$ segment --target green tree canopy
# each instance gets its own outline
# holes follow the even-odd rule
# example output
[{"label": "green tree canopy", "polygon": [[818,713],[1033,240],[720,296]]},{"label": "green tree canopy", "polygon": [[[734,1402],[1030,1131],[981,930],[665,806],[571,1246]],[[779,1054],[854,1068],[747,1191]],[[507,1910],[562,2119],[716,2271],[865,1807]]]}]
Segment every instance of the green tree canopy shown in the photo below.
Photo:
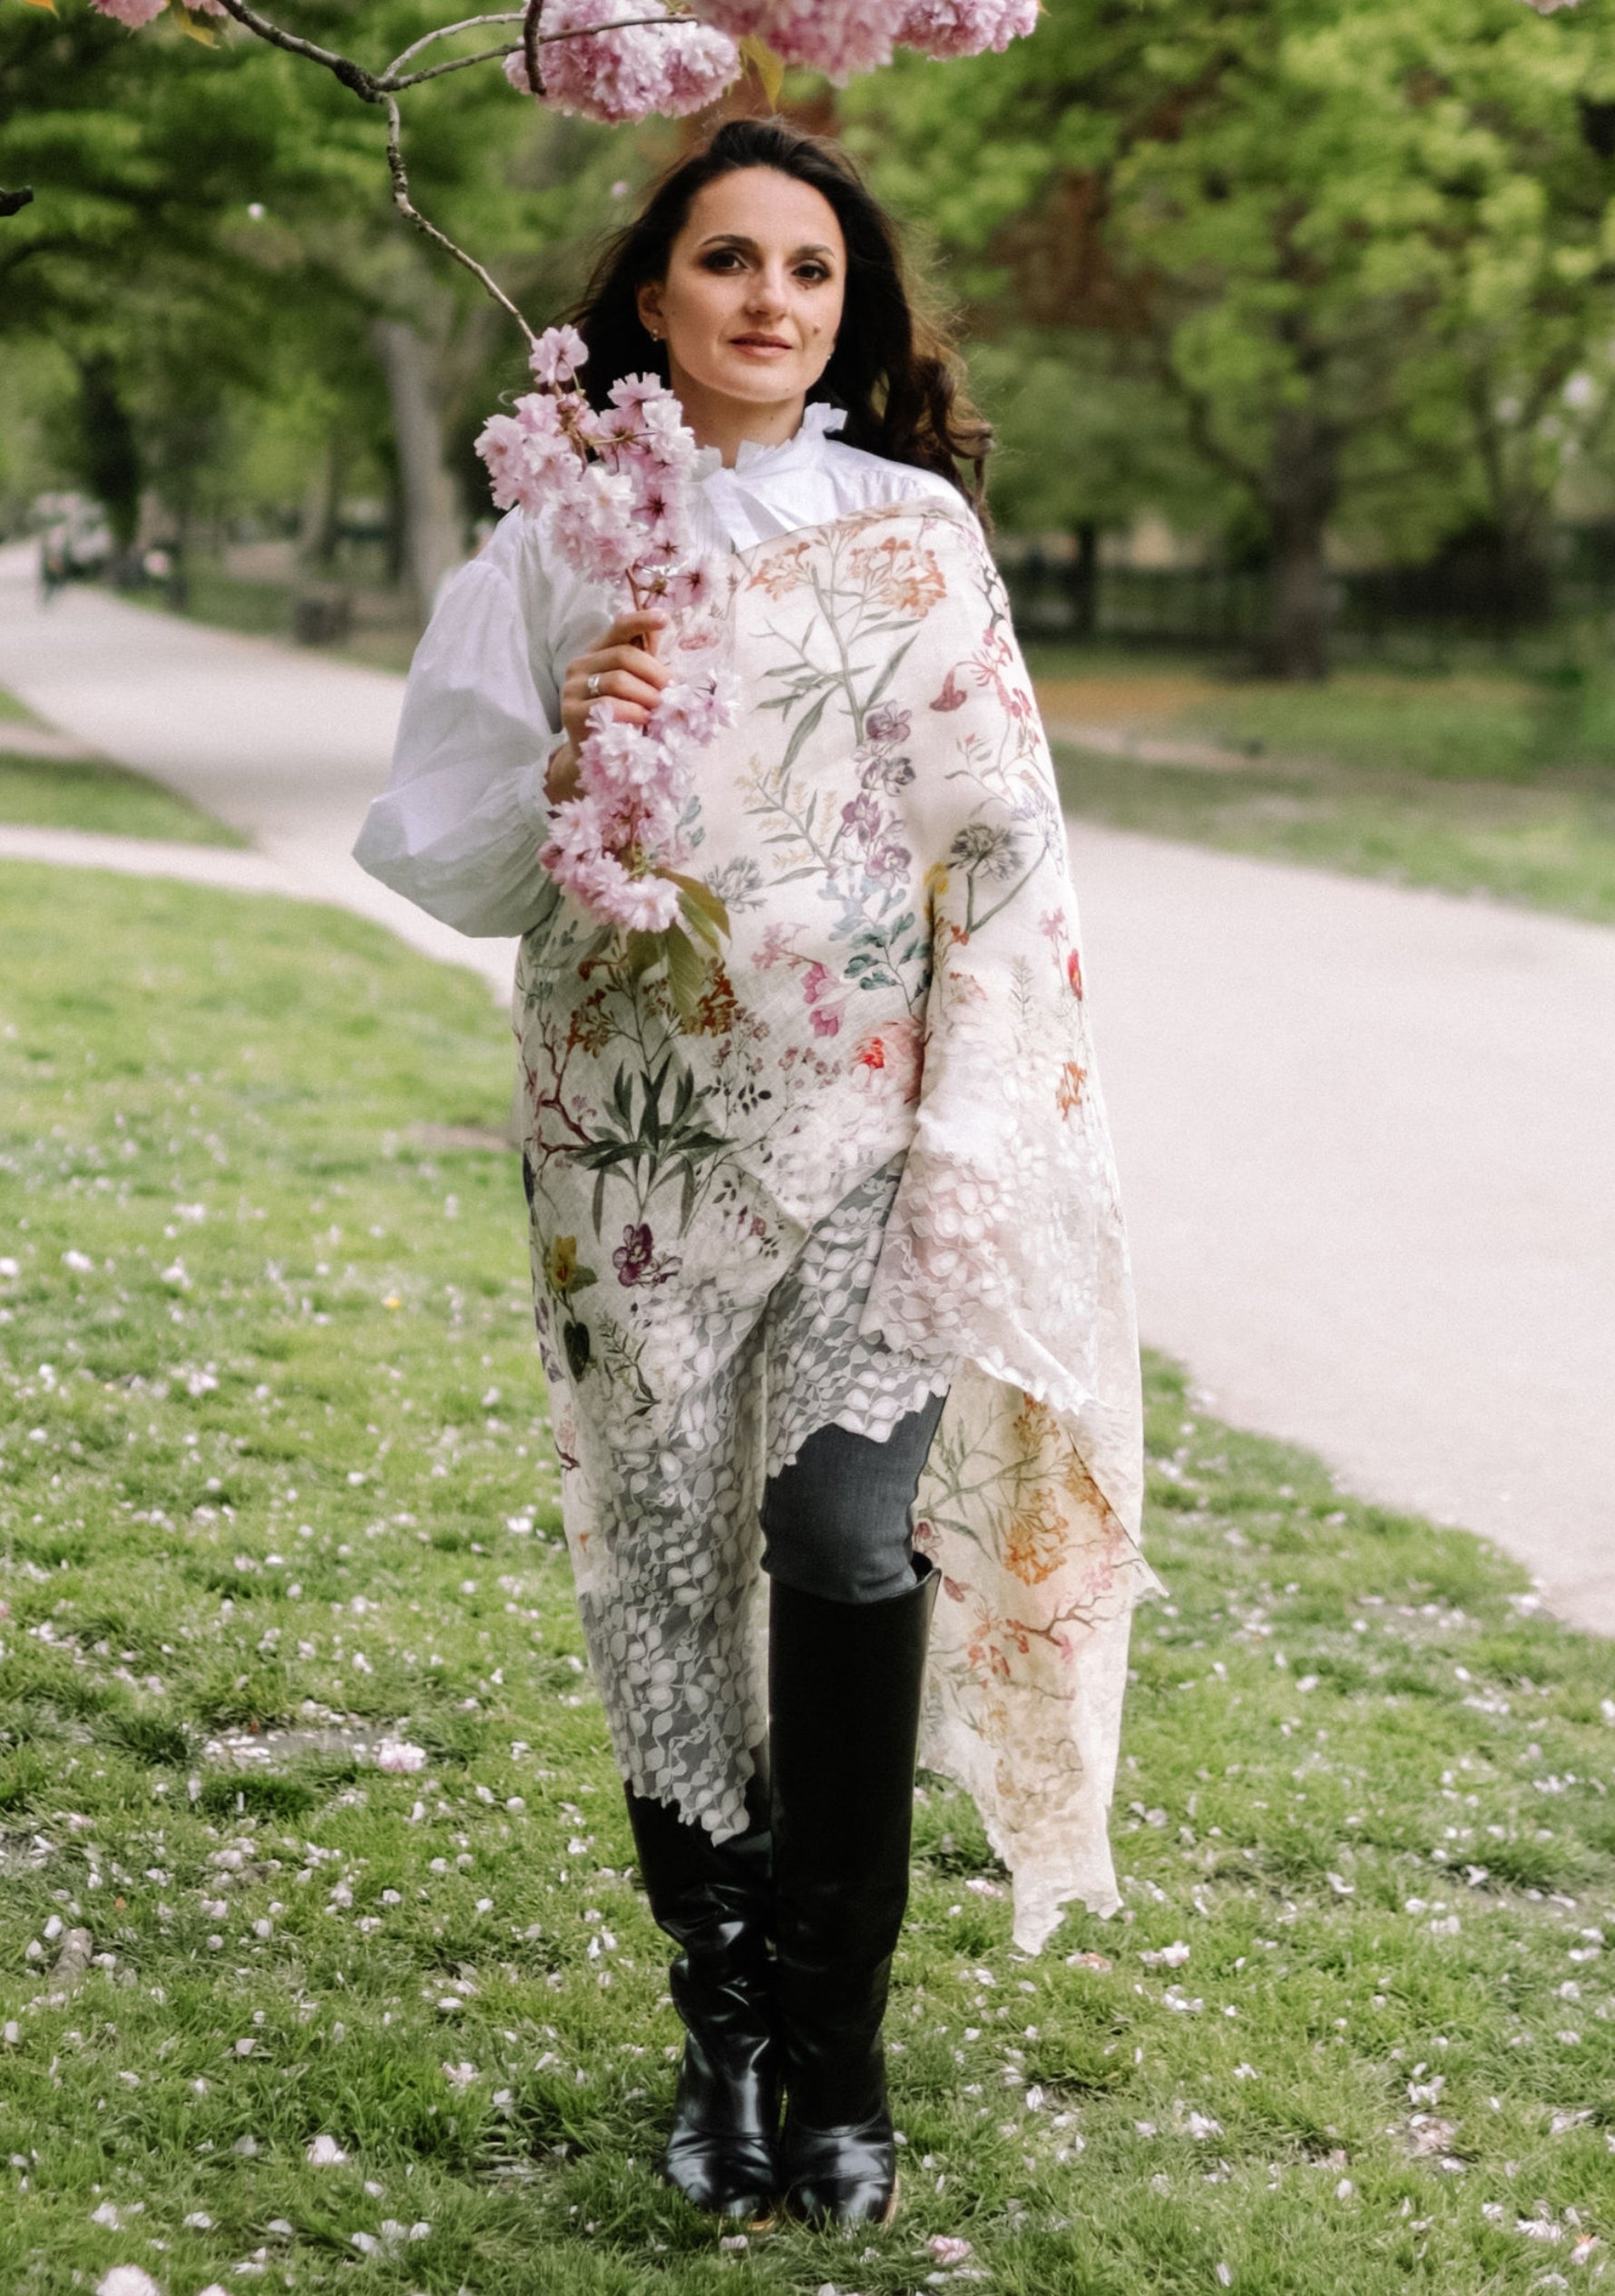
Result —
[{"label": "green tree canopy", "polygon": [[[487,498],[481,471],[471,477],[469,443],[496,393],[524,372],[521,334],[464,272],[432,257],[394,210],[385,157],[386,118],[315,65],[222,25],[207,43],[186,37],[175,15],[135,34],[73,0],[58,15],[9,4],[0,10],[0,122],[8,182],[32,183],[34,202],[0,224],[0,340],[47,340],[72,362],[79,385],[57,420],[80,475],[103,491],[109,424],[133,443],[117,475],[125,525],[130,486],[154,483],[181,515],[199,464],[239,433],[254,403],[295,404],[309,428],[310,464],[325,456],[321,427],[406,462],[392,420],[403,391],[430,416],[403,479],[416,529],[421,589],[459,549],[464,510]],[[622,139],[592,124],[556,117],[518,95],[495,70],[454,74],[406,99],[411,182],[421,205],[476,250],[514,294],[541,309],[561,298],[577,235],[609,214]],[[418,0],[387,0],[355,17],[338,0],[318,0],[298,13],[310,37],[363,42],[364,61],[380,65],[443,18]]]},{"label": "green tree canopy", "polygon": [[1530,528],[1568,444],[1603,417],[1615,274],[1615,28],[1604,9],[1542,19],[1506,0],[1053,0],[1033,41],[945,74],[908,63],[853,92],[848,104],[884,189],[939,231],[979,306],[1111,339],[1176,398],[1200,456],[1254,504],[1267,529],[1274,571],[1269,664],[1291,675],[1324,668],[1326,528],[1355,511],[1432,536],[1483,511],[1508,532]]}]

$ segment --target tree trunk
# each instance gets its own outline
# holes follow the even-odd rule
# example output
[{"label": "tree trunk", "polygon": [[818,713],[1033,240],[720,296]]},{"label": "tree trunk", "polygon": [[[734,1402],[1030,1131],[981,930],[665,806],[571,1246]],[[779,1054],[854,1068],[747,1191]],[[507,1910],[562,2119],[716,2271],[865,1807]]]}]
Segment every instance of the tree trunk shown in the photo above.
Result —
[{"label": "tree trunk", "polygon": [[1072,570],[1072,591],[1073,612],[1073,636],[1081,640],[1091,639],[1097,627],[1099,573],[1099,527],[1093,521],[1080,521],[1075,527],[1076,555]]},{"label": "tree trunk", "polygon": [[373,342],[387,380],[393,419],[404,519],[404,569],[423,619],[429,615],[441,582],[464,558],[462,522],[455,487],[445,463],[444,435],[431,349],[418,332],[404,320],[377,320],[373,329]]},{"label": "tree trunk", "polygon": [[1317,681],[1326,676],[1328,665],[1328,596],[1325,546],[1326,525],[1338,494],[1336,438],[1309,409],[1296,409],[1279,417],[1265,502],[1272,552],[1268,628],[1259,652],[1264,673],[1292,681]]},{"label": "tree trunk", "polygon": [[312,465],[300,515],[298,556],[305,565],[328,573],[335,563],[338,546],[341,490],[345,458],[343,439],[335,429]]},{"label": "tree trunk", "polygon": [[75,439],[75,473],[104,510],[116,545],[127,552],[135,543],[139,528],[143,462],[139,437],[122,397],[118,375],[110,357],[98,352],[78,362],[77,436]]}]

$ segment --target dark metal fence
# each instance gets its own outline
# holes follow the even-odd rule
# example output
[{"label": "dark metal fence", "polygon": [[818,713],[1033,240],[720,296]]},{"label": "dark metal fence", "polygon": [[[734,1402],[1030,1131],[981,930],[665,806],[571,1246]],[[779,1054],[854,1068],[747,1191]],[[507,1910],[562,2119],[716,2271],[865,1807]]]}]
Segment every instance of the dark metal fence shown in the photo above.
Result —
[{"label": "dark metal fence", "polygon": [[[1328,588],[1332,645],[1341,656],[1416,652],[1434,659],[1478,646],[1506,650],[1561,621],[1615,613],[1615,521],[1558,529],[1544,558],[1509,564],[1490,546],[1457,545],[1424,565],[1356,570],[1331,574]],[[1268,613],[1268,580],[1265,571],[1219,567],[1147,569],[1112,566],[1014,536],[1005,538],[1000,555],[1019,631],[1024,638],[1237,652],[1256,647]]]}]

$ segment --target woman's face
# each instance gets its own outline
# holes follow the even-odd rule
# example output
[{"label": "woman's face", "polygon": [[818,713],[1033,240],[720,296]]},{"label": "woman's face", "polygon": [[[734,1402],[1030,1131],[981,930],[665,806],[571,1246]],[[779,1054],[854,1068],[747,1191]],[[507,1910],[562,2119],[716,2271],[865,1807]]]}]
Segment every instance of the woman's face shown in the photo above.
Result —
[{"label": "woman's face", "polygon": [[749,168],[721,176],[700,191],[670,250],[666,278],[641,288],[638,309],[647,329],[668,344],[671,386],[686,402],[703,394],[760,407],[801,398],[822,374],[833,350],[844,304],[846,253],[840,225],[829,202],[814,188],[768,168]]}]

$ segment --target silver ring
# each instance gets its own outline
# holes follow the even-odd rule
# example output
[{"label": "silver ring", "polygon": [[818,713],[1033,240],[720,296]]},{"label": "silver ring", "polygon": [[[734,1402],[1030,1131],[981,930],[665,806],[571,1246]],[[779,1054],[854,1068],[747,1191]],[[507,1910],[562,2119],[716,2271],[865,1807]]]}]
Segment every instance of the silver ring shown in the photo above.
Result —
[{"label": "silver ring", "polygon": [[601,673],[596,672],[589,675],[585,682],[585,692],[588,698],[592,700],[598,698],[601,687]]}]

